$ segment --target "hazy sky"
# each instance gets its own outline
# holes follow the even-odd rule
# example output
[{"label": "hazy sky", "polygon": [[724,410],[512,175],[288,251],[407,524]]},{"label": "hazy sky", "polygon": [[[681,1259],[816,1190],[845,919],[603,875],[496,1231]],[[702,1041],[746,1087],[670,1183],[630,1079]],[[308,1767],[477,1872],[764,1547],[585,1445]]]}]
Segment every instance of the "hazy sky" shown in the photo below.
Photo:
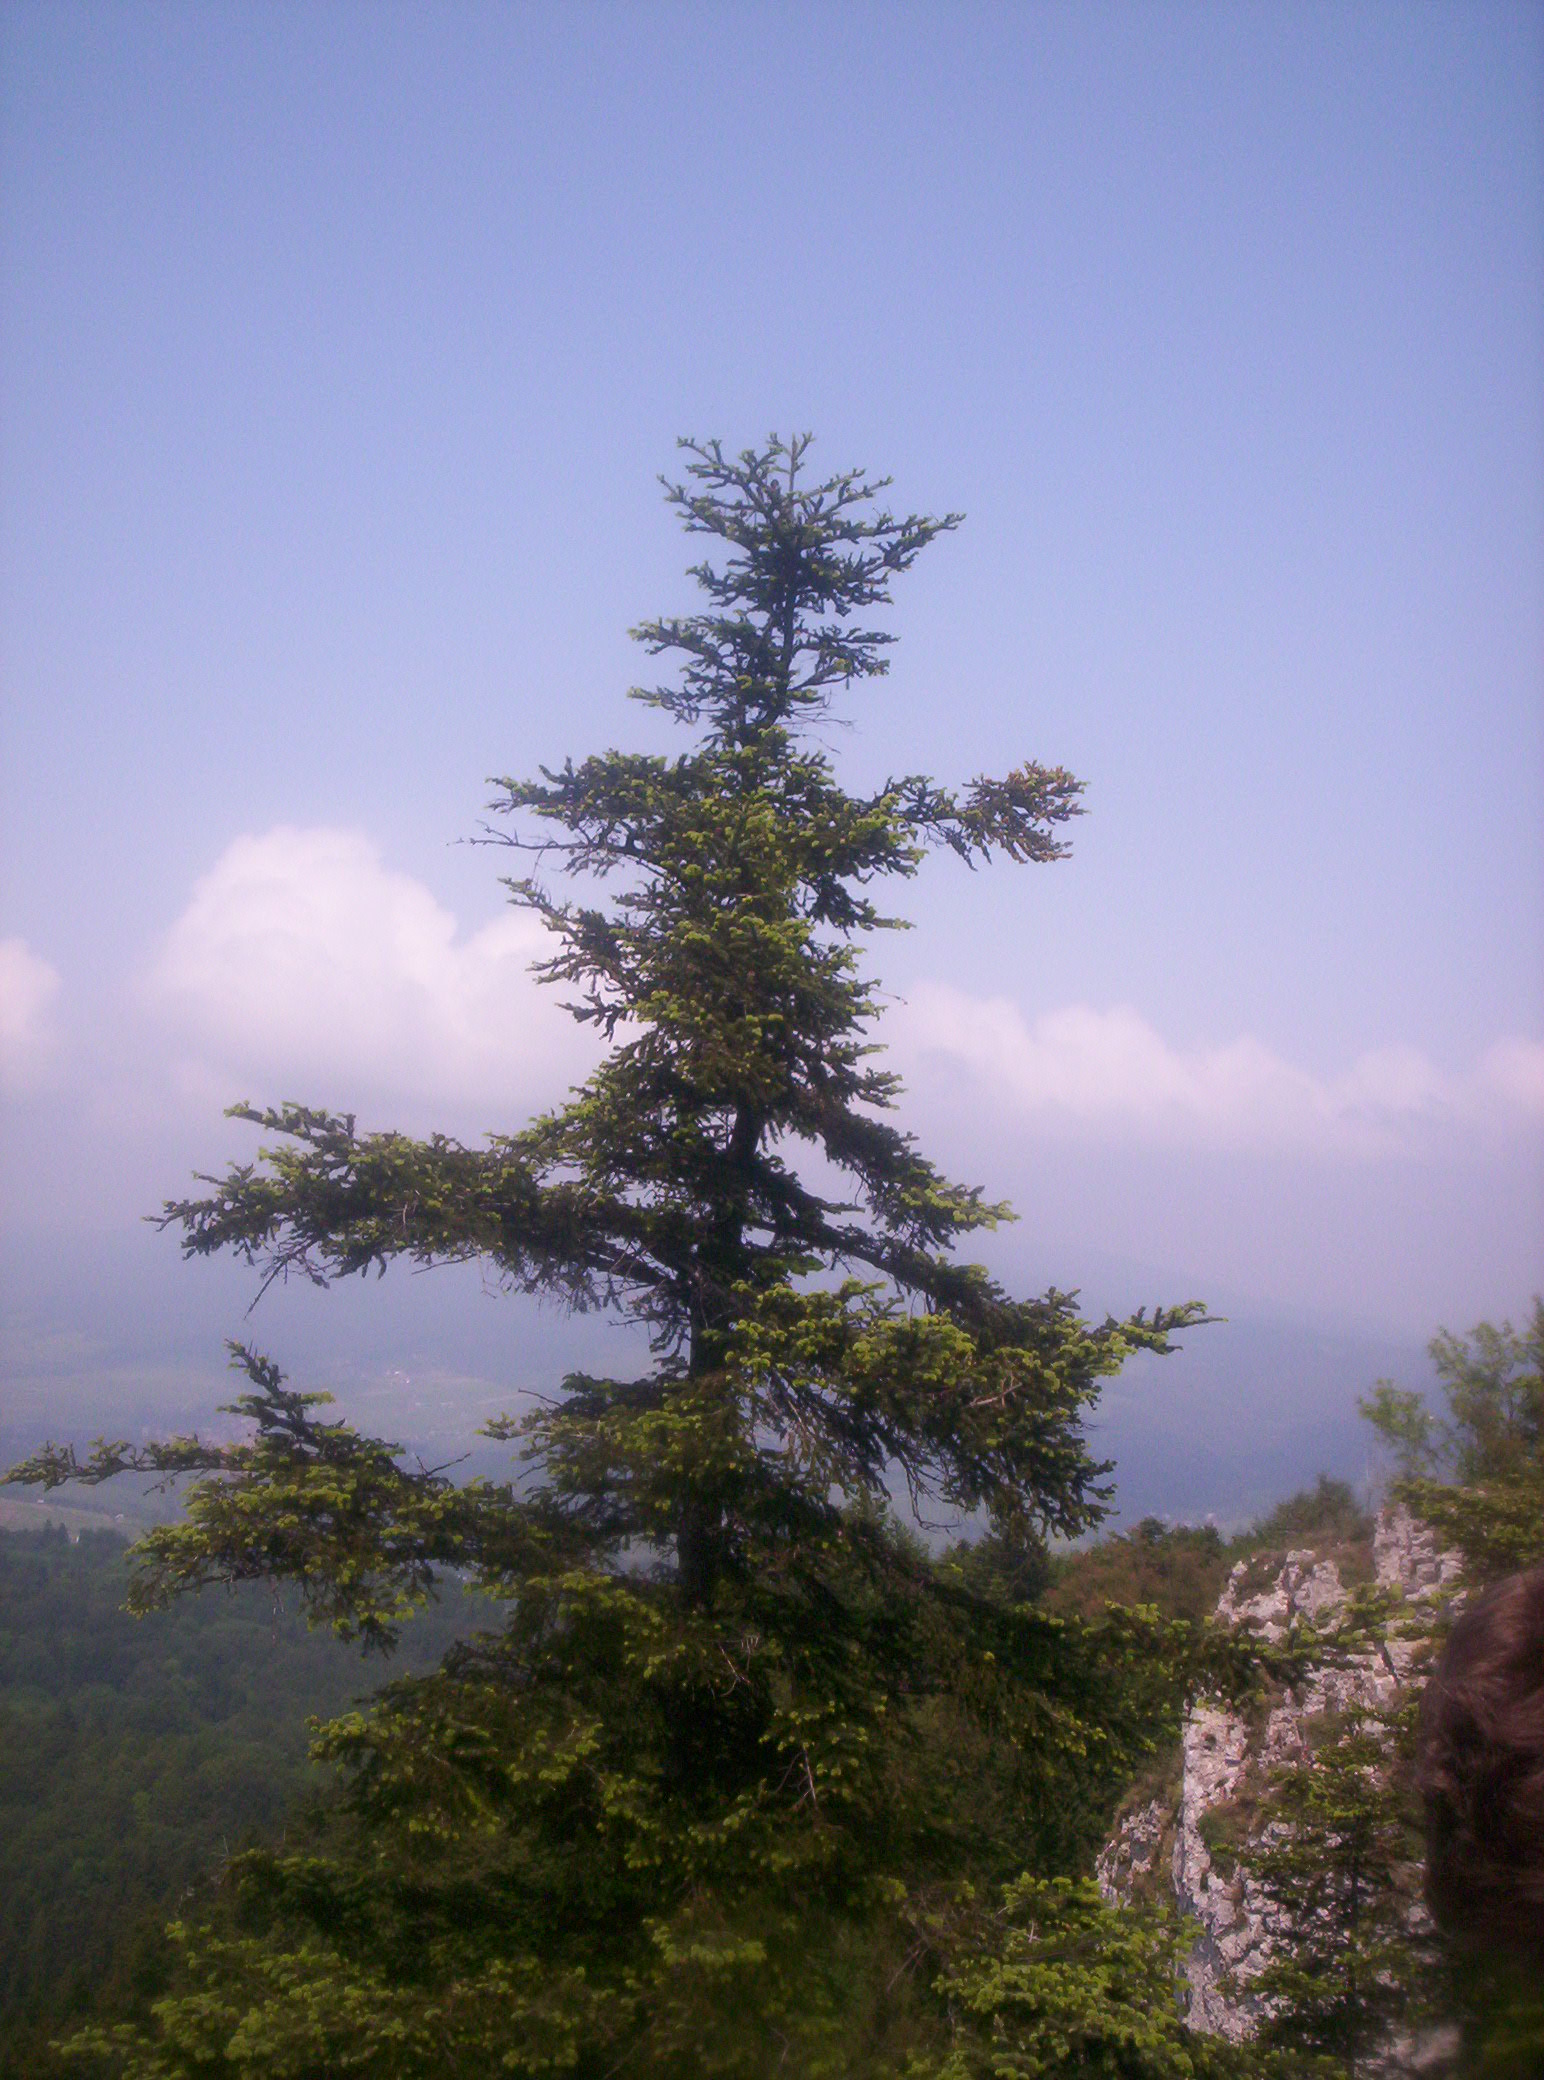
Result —
[{"label": "hazy sky", "polygon": [[1037,757],[1083,776],[1088,810],[1066,865],[972,876],[946,859],[907,892],[919,929],[875,947],[914,1124],[934,1153],[1024,1212],[995,1250],[1020,1284],[1108,1282],[1127,1261],[1164,1289],[1343,1313],[1413,1334],[1521,1308],[1544,1277],[1544,17],[1538,5],[938,6],[5,5],[0,12],[0,651],[5,701],[0,896],[4,1234],[13,1266],[48,1261],[83,1279],[99,1246],[174,1255],[136,1217],[248,1141],[219,1118],[231,1098],[296,1096],[419,1128],[509,1128],[583,1069],[569,1026],[525,978],[532,927],[500,903],[497,856],[469,848],[492,774],[667,735],[624,691],[650,668],[625,631],[648,614],[690,609],[689,544],[658,498],[676,437],[814,429],[821,463],[893,473],[897,505],[968,514],[897,592],[895,667],[826,737],[854,780],[919,768],[956,780]]}]

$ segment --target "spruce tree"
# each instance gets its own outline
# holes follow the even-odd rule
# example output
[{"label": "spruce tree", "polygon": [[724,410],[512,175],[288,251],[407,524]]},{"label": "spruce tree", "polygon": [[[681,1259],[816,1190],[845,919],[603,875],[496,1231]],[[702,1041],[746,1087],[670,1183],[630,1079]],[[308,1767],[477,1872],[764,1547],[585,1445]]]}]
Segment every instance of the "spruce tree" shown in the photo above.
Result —
[{"label": "spruce tree", "polygon": [[610,752],[497,786],[498,833],[523,856],[508,891],[550,929],[553,952],[540,971],[610,1051],[564,1106],[480,1146],[356,1129],[356,1119],[294,1106],[235,1109],[265,1135],[261,1154],[164,1213],[190,1256],[233,1250],[269,1282],[479,1259],[511,1288],[647,1325],[653,1361],[638,1377],[570,1376],[558,1401],[492,1426],[522,1457],[515,1479],[458,1485],[326,1416],[256,1351],[239,1350],[249,1442],[44,1452],[28,1477],[100,1479],[129,1466],[198,1475],[185,1516],[142,1546],[139,1601],[249,1576],[294,1581],[318,1618],[382,1645],[448,1569],[486,1589],[502,1622],[317,1739],[346,1784],[307,1839],[241,1860],[225,1915],[188,1940],[187,1975],[151,2035],[119,2040],[130,2071],[669,2074],[889,2070],[913,2031],[945,2026],[930,1992],[938,1961],[916,1935],[950,1887],[1078,1866],[1114,1787],[1180,1705],[1195,1662],[1188,1633],[1133,1614],[1095,1630],[975,1590],[891,1520],[892,1492],[923,1512],[974,1516],[1011,1550],[1096,1525],[1111,1491],[1082,1426],[1101,1383],[1133,1349],[1164,1350],[1195,1306],[1086,1324],[1068,1293],[1016,1299],[956,1248],[1007,1210],[941,1174],[893,1120],[898,1080],[876,1061],[876,996],[855,949],[892,918],[879,895],[939,847],[968,864],[1059,860],[1081,788],[1065,770],[1032,765],[953,790],[917,774],[846,792],[815,730],[835,699],[883,676],[890,636],[870,624],[898,576],[960,516],[895,518],[861,472],[811,480],[804,437],[751,452],[691,442],[667,500],[710,554],[694,568],[704,611],[634,631],[675,675],[634,693],[694,734],[677,758]]},{"label": "spruce tree", "polygon": [[1306,1729],[1311,1738],[1300,1761],[1275,1772],[1266,1803],[1268,1824],[1250,1855],[1251,1871],[1286,1934],[1248,1991],[1263,2001],[1262,2044],[1320,2059],[1350,2076],[1386,2068],[1428,2028],[1441,2010],[1430,1924],[1419,1911],[1419,1824],[1409,1775],[1415,1701],[1408,1699],[1390,1714],[1356,1706]]}]

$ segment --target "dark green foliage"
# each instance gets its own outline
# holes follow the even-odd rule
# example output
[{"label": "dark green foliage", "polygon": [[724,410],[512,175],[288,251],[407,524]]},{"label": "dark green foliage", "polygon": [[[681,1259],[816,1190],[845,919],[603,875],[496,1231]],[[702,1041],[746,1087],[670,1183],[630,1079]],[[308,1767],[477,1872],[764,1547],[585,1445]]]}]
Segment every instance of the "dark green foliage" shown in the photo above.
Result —
[{"label": "dark green foliage", "polygon": [[951,1547],[947,1564],[956,1571],[958,1580],[975,1595],[996,1600],[1010,1607],[1041,1602],[1053,1579],[1055,1567],[1044,1539],[1028,1527],[1016,1527],[1008,1533],[990,1531],[975,1540]]},{"label": "dark green foliage", "polygon": [[1488,1955],[1447,1958],[1445,1976],[1451,2010],[1460,2022],[1461,2049],[1452,2069],[1459,2080],[1536,2080],[1544,2070],[1544,1991],[1535,1966],[1503,1955]]},{"label": "dark green foliage", "polygon": [[849,795],[810,730],[836,693],[883,674],[887,641],[865,619],[949,519],[893,518],[858,474],[809,483],[803,439],[735,457],[694,445],[670,503],[720,554],[696,568],[707,611],[636,631],[679,675],[640,696],[699,732],[675,760],[611,752],[497,788],[528,869],[508,887],[553,933],[545,975],[611,1050],[565,1107],[480,1146],[357,1132],[352,1116],[239,1107],[269,1137],[258,1159],[166,1211],[190,1255],[233,1249],[263,1276],[318,1280],[478,1256],[510,1286],[647,1324],[656,1362],[635,1379],[570,1378],[558,1403],[492,1428],[524,1458],[519,1479],[458,1488],[322,1415],[257,1353],[241,1352],[250,1443],[43,1453],[22,1472],[47,1483],[140,1467],[198,1474],[185,1522],[145,1541],[142,1602],[215,1580],[286,1579],[338,1629],[384,1643],[447,1568],[465,1570],[507,1606],[502,1632],[328,1728],[319,1745],[347,1787],[316,1841],[242,1859],[224,1921],[188,1939],[173,1998],[119,2047],[132,2072],[611,2073],[882,2072],[943,2026],[927,1959],[895,1978],[932,1896],[1088,1856],[1093,1825],[1204,1672],[1236,1683],[1250,1655],[1149,1615],[1112,1614],[1093,1629],[1005,1595],[1003,1571],[939,1568],[886,1518],[887,1489],[900,1479],[918,1507],[984,1515],[1003,1555],[1098,1524],[1110,1490],[1081,1427],[1101,1382],[1135,1349],[1163,1350],[1199,1308],[1087,1325],[1067,1294],[1016,1300],[955,1248],[1006,1211],[940,1174],[889,1119],[898,1085],[874,1060],[875,988],[858,970],[855,937],[893,922],[876,898],[938,846],[966,861],[1059,859],[1080,788],[1065,771],[1031,766],[954,791],[913,774]]},{"label": "dark green foliage", "polygon": [[[209,1897],[227,1858],[255,1837],[274,1837],[306,1784],[307,1716],[341,1711],[367,1684],[357,1656],[307,1628],[268,1588],[193,1600],[139,1624],[122,1609],[129,1582],[125,1541],[110,1532],[86,1532],[73,1545],[62,1531],[0,1534],[0,1839],[5,1843],[0,1908],[0,2074],[35,2072],[45,2038],[99,1995],[140,2007],[171,1969],[159,1926],[185,1893]],[[457,1594],[436,1616],[415,1648],[436,1661],[456,1629],[476,1620]]]},{"label": "dark green foliage", "polygon": [[1264,2045],[1332,2059],[1350,2075],[1373,2068],[1396,2026],[1414,2034],[1437,2014],[1436,1954],[1430,1936],[1411,1918],[1419,1893],[1420,1833],[1409,1768],[1413,1706],[1391,1720],[1358,1709],[1304,1730],[1311,1736],[1302,1762],[1277,1774],[1259,1815],[1267,1831],[1257,1832],[1249,1854],[1253,1875],[1292,1933],[1251,1988],[1271,2005],[1260,2034]]}]

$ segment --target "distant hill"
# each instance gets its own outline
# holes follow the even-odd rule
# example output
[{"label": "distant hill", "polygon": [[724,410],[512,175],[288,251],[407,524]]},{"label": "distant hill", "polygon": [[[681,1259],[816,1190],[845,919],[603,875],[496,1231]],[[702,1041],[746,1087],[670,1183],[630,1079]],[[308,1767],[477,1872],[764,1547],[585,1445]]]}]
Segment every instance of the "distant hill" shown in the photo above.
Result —
[{"label": "distant hill", "polygon": [[1138,1356],[1107,1386],[1093,1430],[1098,1449],[1116,1462],[1117,1503],[1121,1522],[1157,1515],[1183,1522],[1215,1517],[1225,1528],[1234,1528],[1269,1509],[1283,1495],[1309,1485],[1323,1472],[1365,1488],[1379,1467],[1372,1434],[1357,1413],[1356,1400],[1383,1376],[1424,1391],[1433,1383],[1429,1361],[1421,1344],[1359,1330],[1262,1315],[1235,1317],[1186,1334],[1181,1351],[1166,1359]]},{"label": "distant hill", "polygon": [[[643,1344],[597,1317],[571,1317],[489,1289],[476,1266],[350,1282],[321,1294],[302,1284],[272,1290],[252,1315],[253,1273],[227,1262],[184,1264],[164,1237],[105,1238],[74,1258],[37,1246],[14,1253],[0,1277],[0,1461],[8,1465],[50,1437],[85,1441],[103,1432],[131,1437],[196,1426],[207,1434],[235,1385],[224,1365],[224,1339],[244,1336],[275,1357],[297,1384],[331,1389],[348,1419],[430,1456],[475,1451],[465,1470],[495,1471],[509,1455],[476,1445],[476,1428],[532,1391],[552,1392],[570,1368],[630,1374],[647,1362]],[[1098,1449],[1116,1461],[1119,1521],[1151,1516],[1241,1524],[1323,1471],[1361,1484],[1373,1469],[1370,1434],[1356,1415],[1356,1397],[1383,1375],[1423,1388],[1431,1378],[1421,1341],[1207,1296],[1229,1319],[1186,1334],[1183,1351],[1166,1360],[1137,1358],[1107,1387],[1094,1423]],[[1107,1265],[1084,1301],[1095,1314],[1156,1288],[1172,1298],[1188,1286],[1142,1267]],[[67,1501],[133,1514],[137,1506],[125,1485]]]}]

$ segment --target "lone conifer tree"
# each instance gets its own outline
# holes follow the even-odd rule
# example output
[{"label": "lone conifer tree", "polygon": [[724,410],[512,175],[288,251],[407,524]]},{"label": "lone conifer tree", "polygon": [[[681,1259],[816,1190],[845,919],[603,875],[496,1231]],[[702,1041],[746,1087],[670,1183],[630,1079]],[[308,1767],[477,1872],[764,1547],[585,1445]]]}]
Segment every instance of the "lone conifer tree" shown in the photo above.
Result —
[{"label": "lone conifer tree", "polygon": [[[261,1158],[166,1211],[190,1255],[234,1249],[270,1280],[481,1258],[514,1288],[647,1323],[655,1361],[641,1378],[569,1377],[560,1403],[493,1427],[527,1456],[520,1483],[456,1486],[320,1415],[249,1351],[251,1444],[43,1453],[31,1478],[101,1478],[131,1465],[200,1474],[186,1518],[142,1547],[141,1601],[214,1579],[288,1577],[325,1619],[381,1642],[445,1567],[467,1571],[507,1605],[507,1623],[320,1738],[349,1784],[314,1845],[245,1860],[239,1921],[205,1936],[151,2039],[122,2040],[134,2070],[180,2071],[217,2046],[221,2071],[754,2073],[882,2064],[937,1888],[1073,1859],[1098,1798],[1183,1694],[1185,1656],[1156,1654],[1141,1620],[1100,1633],[972,1593],[887,1520],[887,1489],[987,1519],[1005,1540],[1081,1532],[1101,1519],[1108,1491],[1080,1425],[1100,1383],[1134,1347],[1161,1350],[1194,1308],[1087,1326],[1066,1294],[1016,1301],[953,1247],[1006,1212],[941,1175],[888,1119],[898,1083],[874,1062],[875,999],[853,945],[885,923],[876,890],[941,845],[968,861],[1058,859],[1080,784],[1035,764],[955,793],[917,775],[849,794],[809,732],[836,694],[884,673],[886,636],[866,620],[926,545],[958,519],[893,518],[860,472],[809,481],[804,437],[734,456],[693,442],[669,503],[719,554],[694,569],[707,609],[635,631],[678,674],[638,695],[697,733],[678,759],[610,752],[497,790],[529,869],[509,889],[553,934],[544,973],[611,1050],[565,1106],[481,1147],[356,1132],[354,1120],[294,1107],[239,1111],[272,1137]],[[850,1184],[838,1197],[799,1172],[808,1151]]]}]

